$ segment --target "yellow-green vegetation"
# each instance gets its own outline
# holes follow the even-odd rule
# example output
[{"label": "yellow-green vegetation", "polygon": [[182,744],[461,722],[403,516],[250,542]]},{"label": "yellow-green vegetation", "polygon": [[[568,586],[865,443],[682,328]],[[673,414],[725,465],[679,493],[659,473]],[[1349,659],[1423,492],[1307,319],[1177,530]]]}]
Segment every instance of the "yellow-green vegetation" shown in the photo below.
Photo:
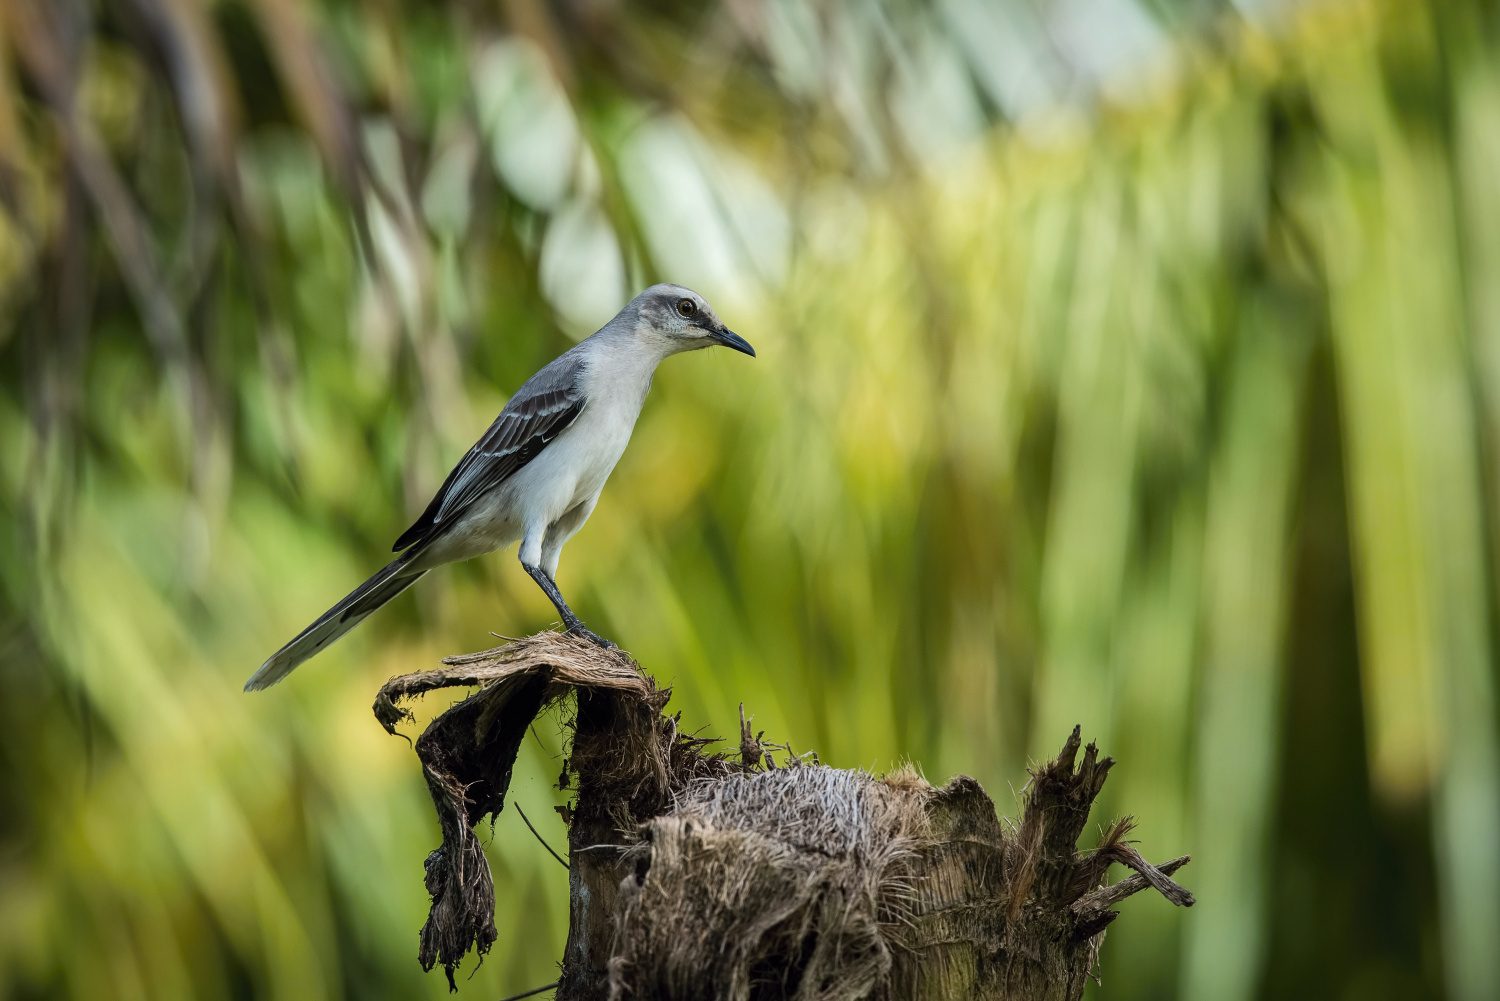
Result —
[{"label": "yellow-green vegetation", "polygon": [[[1145,856],[1191,855],[1192,911],[1140,898],[1108,936],[1098,998],[1500,998],[1500,787],[1495,644],[1500,410],[1500,12],[1487,0],[1325,0],[1254,21],[1157,4],[1171,35],[1144,69],[1017,115],[987,98],[973,4],[759,2],[422,4],[365,0],[6,0],[0,22],[0,997],[439,997],[447,984],[416,967],[423,857],[440,839],[414,755],[369,716],[385,678],[548,625],[554,612],[508,553],[437,573],[267,694],[239,690],[264,657],[367,575],[518,383],[652,280],[693,285],[759,350],[757,361],[707,352],[668,361],[598,512],[566,552],[559,578],[581,616],[671,685],[685,725],[734,735],[740,700],[769,734],[836,765],[973,773],[1002,804],[1076,722],[1120,762],[1103,809],[1136,813]],[[486,999],[551,981],[567,929],[567,876],[508,809],[493,827],[499,942],[462,991]],[[556,726],[523,745],[512,795],[555,846],[563,841]]]}]

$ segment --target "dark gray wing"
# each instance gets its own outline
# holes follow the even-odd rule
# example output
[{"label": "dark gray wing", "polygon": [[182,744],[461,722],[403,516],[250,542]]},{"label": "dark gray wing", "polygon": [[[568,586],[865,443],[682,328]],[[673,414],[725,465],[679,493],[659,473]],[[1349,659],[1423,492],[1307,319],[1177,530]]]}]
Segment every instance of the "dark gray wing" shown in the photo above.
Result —
[{"label": "dark gray wing", "polygon": [[440,529],[458,520],[477,498],[497,486],[536,457],[559,434],[572,423],[585,404],[580,384],[584,363],[576,347],[542,368],[514,394],[485,434],[456,465],[419,519],[399,537],[392,549],[396,552],[427,541]]}]

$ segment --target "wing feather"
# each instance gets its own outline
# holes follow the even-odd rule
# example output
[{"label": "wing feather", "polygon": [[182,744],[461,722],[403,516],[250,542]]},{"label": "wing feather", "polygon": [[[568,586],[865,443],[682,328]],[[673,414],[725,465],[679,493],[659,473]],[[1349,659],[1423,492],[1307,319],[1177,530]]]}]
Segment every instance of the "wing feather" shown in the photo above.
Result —
[{"label": "wing feather", "polygon": [[514,394],[481,439],[459,461],[418,520],[399,537],[392,549],[397,552],[427,541],[443,527],[459,519],[479,497],[498,486],[533,459],[575,420],[585,404],[581,383],[585,363],[576,347],[541,369]]}]

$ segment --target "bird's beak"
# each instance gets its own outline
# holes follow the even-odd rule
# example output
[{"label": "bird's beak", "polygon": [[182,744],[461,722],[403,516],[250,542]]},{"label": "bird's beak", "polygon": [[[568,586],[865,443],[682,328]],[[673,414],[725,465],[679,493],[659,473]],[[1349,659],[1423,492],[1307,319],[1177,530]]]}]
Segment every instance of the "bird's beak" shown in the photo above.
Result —
[{"label": "bird's beak", "polygon": [[711,332],[710,339],[716,343],[746,354],[752,357],[757,356],[754,348],[745,340],[726,327],[720,330]]}]

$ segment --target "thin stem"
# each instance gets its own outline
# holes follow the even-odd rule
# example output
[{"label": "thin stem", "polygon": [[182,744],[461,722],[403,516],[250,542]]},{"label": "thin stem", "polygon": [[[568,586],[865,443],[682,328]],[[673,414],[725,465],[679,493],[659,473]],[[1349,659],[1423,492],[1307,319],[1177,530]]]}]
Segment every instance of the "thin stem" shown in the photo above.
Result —
[{"label": "thin stem", "polygon": [[514,803],[515,808],[522,818],[526,825],[537,839],[558,862],[566,868],[570,868],[569,863],[550,846],[531,823],[518,803]]}]

